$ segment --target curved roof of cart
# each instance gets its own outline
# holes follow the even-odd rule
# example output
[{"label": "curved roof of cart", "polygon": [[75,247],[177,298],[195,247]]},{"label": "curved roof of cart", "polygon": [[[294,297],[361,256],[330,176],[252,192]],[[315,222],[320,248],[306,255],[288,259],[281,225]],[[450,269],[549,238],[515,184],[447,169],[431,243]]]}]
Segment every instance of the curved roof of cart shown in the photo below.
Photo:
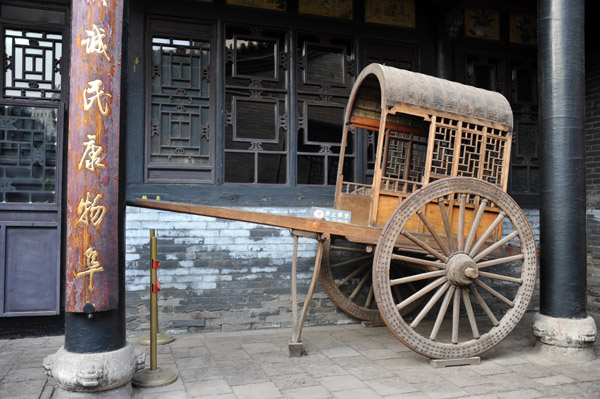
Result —
[{"label": "curved roof of cart", "polygon": [[[459,119],[476,120],[494,125],[500,124],[503,129],[512,132],[513,126],[513,117],[511,108],[507,100],[502,94],[410,71],[395,68],[379,64],[370,64],[362,70],[353,87],[346,111],[346,122],[351,117],[355,102],[359,99],[378,101],[382,113],[381,104],[386,104],[388,112],[394,113],[400,111],[416,115],[428,114],[453,116]],[[379,81],[380,100],[376,100],[377,91],[371,90],[377,88],[373,76]]]}]

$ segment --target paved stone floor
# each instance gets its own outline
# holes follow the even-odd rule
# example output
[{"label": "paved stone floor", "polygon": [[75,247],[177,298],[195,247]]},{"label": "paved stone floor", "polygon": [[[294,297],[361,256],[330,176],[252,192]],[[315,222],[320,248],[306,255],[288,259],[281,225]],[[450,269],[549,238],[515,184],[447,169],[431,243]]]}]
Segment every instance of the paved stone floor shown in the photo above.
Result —
[{"label": "paved stone floor", "polygon": [[[406,348],[384,327],[364,328],[360,324],[306,328],[302,336],[309,355],[298,358],[289,358],[287,346],[290,334],[288,329],[265,330],[230,333],[215,333],[180,335],[172,344],[158,346],[158,366],[175,370],[179,377],[175,383],[166,387],[150,389],[134,389],[135,398],[165,398],[169,399],[198,398],[240,399],[309,398],[368,399],[377,398],[600,398],[600,358],[591,362],[575,363],[541,357],[534,349],[535,340],[531,332],[532,314],[527,314],[516,329],[498,346],[481,356],[481,365],[433,368],[427,359]],[[21,399],[52,398],[56,383],[45,376],[41,365],[44,357],[54,352],[63,344],[64,336],[53,337],[0,340],[0,398]],[[138,336],[132,334],[128,339],[137,346]],[[596,353],[600,355],[600,343],[596,343]],[[600,315],[593,315],[600,327]]]}]

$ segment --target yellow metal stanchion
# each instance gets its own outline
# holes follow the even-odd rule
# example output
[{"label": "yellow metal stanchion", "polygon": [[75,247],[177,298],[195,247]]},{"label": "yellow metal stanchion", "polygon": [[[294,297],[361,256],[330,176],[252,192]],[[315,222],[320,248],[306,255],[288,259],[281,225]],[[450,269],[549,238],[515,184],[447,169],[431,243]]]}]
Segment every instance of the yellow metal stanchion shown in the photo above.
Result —
[{"label": "yellow metal stanchion", "polygon": [[[165,333],[158,332],[157,337],[157,343],[158,345],[162,345],[170,343],[174,341],[175,339],[172,335]],[[148,334],[141,337],[138,342],[141,345],[147,346],[150,345],[151,335],[152,334]],[[147,199],[147,195],[143,195],[142,197],[143,199]],[[160,196],[156,196],[156,200],[160,200]],[[155,257],[153,257],[153,259],[158,259]],[[153,256],[157,254],[152,255]]]},{"label": "yellow metal stanchion", "polygon": [[151,247],[151,257],[150,302],[151,306],[150,310],[151,314],[150,341],[150,367],[140,371],[135,374],[132,381],[133,386],[143,388],[158,387],[168,385],[176,381],[177,377],[176,373],[169,369],[164,369],[157,367],[157,347],[158,325],[158,311],[157,294],[160,289],[160,285],[157,276],[157,271],[159,267],[159,263],[157,259],[157,240],[155,234],[155,229],[150,229]]}]

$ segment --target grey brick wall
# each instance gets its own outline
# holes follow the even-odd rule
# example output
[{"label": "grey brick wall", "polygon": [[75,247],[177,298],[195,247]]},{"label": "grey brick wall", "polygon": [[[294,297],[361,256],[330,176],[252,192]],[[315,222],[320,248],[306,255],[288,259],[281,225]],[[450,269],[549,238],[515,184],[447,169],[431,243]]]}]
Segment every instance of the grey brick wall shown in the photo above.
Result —
[{"label": "grey brick wall", "polygon": [[596,50],[586,55],[587,59],[586,72],[586,175],[587,225],[588,279],[588,311],[600,311],[600,55]]},{"label": "grey brick wall", "polygon": [[[289,327],[292,323],[290,294],[293,239],[288,230],[234,221],[137,208],[127,207],[126,244],[127,329],[149,329],[149,266],[150,260],[149,229],[155,229],[158,240],[158,256],[161,268],[158,273],[162,288],[159,294],[159,322],[161,331],[175,333],[209,331],[228,331],[266,328]],[[318,284],[305,325],[339,324],[358,322],[337,309]],[[301,301],[310,281],[316,248],[315,240],[301,238],[299,248],[299,292]],[[251,208],[255,211],[308,217],[309,208]],[[538,240],[539,234],[539,211],[525,210]],[[506,223],[502,231],[508,235],[513,229]],[[537,292],[531,309],[539,309]]]},{"label": "grey brick wall", "polygon": [[[126,222],[126,253],[127,329],[149,329],[149,264],[150,260],[149,229],[155,229],[158,243],[159,275],[162,290],[159,294],[159,316],[160,330],[173,332],[224,331],[292,326],[290,289],[293,240],[289,230],[220,219],[128,207]],[[334,306],[318,285],[307,320],[307,325],[354,322]],[[306,292],[310,281],[316,248],[315,240],[301,238],[299,242],[298,276],[300,301]],[[301,216],[307,214],[308,208],[252,208],[256,211]]]}]

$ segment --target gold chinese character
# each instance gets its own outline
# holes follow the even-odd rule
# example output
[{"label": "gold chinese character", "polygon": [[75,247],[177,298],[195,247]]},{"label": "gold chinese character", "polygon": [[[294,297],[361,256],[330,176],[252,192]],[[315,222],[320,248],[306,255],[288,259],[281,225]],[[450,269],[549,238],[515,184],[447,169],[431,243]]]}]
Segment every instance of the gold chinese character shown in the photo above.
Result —
[{"label": "gold chinese character", "polygon": [[101,159],[100,155],[103,150],[101,146],[96,145],[95,141],[96,137],[95,135],[87,135],[88,141],[82,143],[82,146],[85,146],[85,150],[82,156],[78,165],[78,170],[81,170],[85,162],[85,168],[92,171],[95,171],[95,168],[105,168],[104,164],[100,163]]},{"label": "gold chinese character", "polygon": [[[107,2],[106,0],[102,0],[97,2],[102,6],[107,7]],[[86,0],[88,5],[89,4],[95,5],[96,4],[96,0]]]},{"label": "gold chinese character", "polygon": [[109,62],[110,58],[106,52],[107,46],[102,40],[106,37],[106,33],[103,28],[99,28],[94,23],[91,30],[87,30],[85,31],[88,36],[87,38],[81,40],[81,45],[86,45],[85,50],[87,54],[95,53],[99,54],[103,54]]},{"label": "gold chinese character", "polygon": [[93,201],[90,201],[90,194],[88,191],[85,201],[82,197],[78,205],[77,211],[80,216],[76,223],[82,223],[89,226],[90,221],[93,226],[98,226],[102,221],[107,209],[104,206],[98,205],[99,200],[103,198],[103,194],[99,194],[95,197]]},{"label": "gold chinese character", "polygon": [[84,111],[89,111],[96,101],[100,112],[103,116],[107,115],[110,109],[108,102],[105,100],[103,105],[102,97],[112,97],[112,95],[103,91],[102,88],[103,82],[98,79],[88,83],[88,88],[83,90]]},{"label": "gold chinese character", "polygon": [[95,288],[93,282],[94,273],[104,271],[104,270],[99,261],[98,256],[98,252],[92,249],[94,248],[92,246],[86,250],[84,254],[86,258],[85,261],[85,270],[81,272],[77,272],[73,271],[73,274],[76,279],[78,279],[83,276],[88,275],[90,276],[89,281],[88,290],[92,292]]}]

